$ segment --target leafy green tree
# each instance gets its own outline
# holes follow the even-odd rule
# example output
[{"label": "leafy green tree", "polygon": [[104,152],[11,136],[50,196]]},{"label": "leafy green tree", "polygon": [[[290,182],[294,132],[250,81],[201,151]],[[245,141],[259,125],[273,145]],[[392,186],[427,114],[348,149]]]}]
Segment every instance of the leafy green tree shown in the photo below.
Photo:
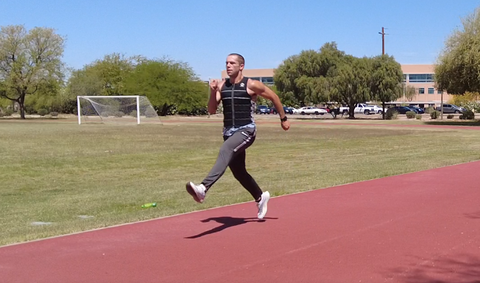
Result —
[{"label": "leafy green tree", "polygon": [[348,106],[349,108],[349,118],[354,118],[354,108],[357,103],[362,103],[371,99],[371,90],[370,86],[371,76],[371,60],[368,58],[359,58],[348,55],[342,63],[338,65],[331,75],[331,92],[335,101],[339,102]]},{"label": "leafy green tree", "polygon": [[274,79],[275,85],[279,91],[279,96],[284,100],[288,101],[292,104],[302,106],[309,104],[316,104],[322,102],[331,100],[330,91],[329,75],[341,61],[345,55],[344,52],[338,50],[335,42],[324,44],[318,52],[313,50],[302,51],[299,55],[295,55],[288,58],[281,64],[275,72]]},{"label": "leafy green tree", "polygon": [[67,86],[67,92],[72,100],[77,96],[96,96],[104,94],[104,83],[97,69],[92,66],[86,66],[82,69],[72,71],[71,77],[69,79]]},{"label": "leafy green tree", "polygon": [[435,67],[435,72],[436,88],[446,91],[450,94],[454,94],[463,95],[466,91],[475,92],[480,92],[480,8],[477,8],[474,13],[462,19],[463,28],[454,30],[453,34],[446,41],[445,46],[441,53],[437,59],[437,63]]},{"label": "leafy green tree", "polygon": [[209,94],[208,89],[208,84],[199,80],[193,71],[187,64],[168,60],[146,60],[136,66],[132,73],[125,79],[125,94],[132,95],[143,95],[147,96],[154,107],[156,108],[160,115],[166,115],[178,110],[181,114],[199,114],[206,109]]},{"label": "leafy green tree", "polygon": [[415,87],[411,85],[407,85],[405,88],[404,93],[405,97],[408,101],[412,101],[415,96],[417,93],[417,92]]},{"label": "leafy green tree", "polygon": [[53,105],[57,104],[57,101],[59,94],[62,90],[62,85],[57,81],[50,80],[52,81],[45,81],[39,85],[37,91],[29,96],[29,100],[25,102],[25,111],[30,114],[37,113],[41,109],[47,110],[48,112],[55,111],[59,111],[56,109],[54,109]]},{"label": "leafy green tree", "polygon": [[64,38],[56,33],[53,29],[37,27],[27,31],[23,25],[14,25],[10,26],[1,27],[0,32],[0,96],[17,103],[19,107],[21,119],[25,119],[25,102],[27,96],[35,93],[44,86],[52,82],[63,81],[63,64],[61,61],[64,49]]},{"label": "leafy green tree", "polygon": [[274,76],[275,86],[280,91],[279,95],[282,100],[284,100],[288,97],[291,103],[302,106],[306,104],[306,94],[302,82],[300,81],[302,76],[307,78],[312,75],[310,71],[304,69],[301,63],[302,58],[306,58],[308,60],[314,61],[313,57],[316,56],[316,51],[304,51],[299,55],[295,55],[288,58],[276,69]]},{"label": "leafy green tree", "polygon": [[102,95],[106,96],[115,95],[121,95],[125,92],[124,85],[124,79],[134,70],[135,66],[141,62],[145,61],[145,59],[139,56],[127,57],[126,56],[116,53],[104,56],[103,60],[98,60],[86,66],[82,69],[73,71],[68,83],[68,92],[73,100],[77,96],[93,96]]},{"label": "leafy green tree", "polygon": [[395,92],[403,76],[400,66],[392,57],[386,56],[375,58],[356,58],[337,49],[336,43],[325,43],[318,52],[311,50],[303,51],[298,55],[291,56],[284,61],[275,72],[274,80],[283,101],[288,101],[295,105],[303,106],[307,104],[317,104],[323,102],[335,102],[349,106],[349,118],[354,118],[354,110],[355,104],[378,98],[382,101],[390,101],[395,98]]},{"label": "leafy green tree", "polygon": [[448,103],[463,107],[469,110],[473,110],[478,113],[479,111],[480,113],[480,102],[479,104],[480,98],[480,93],[476,92],[466,92],[465,94],[461,96],[457,95],[452,97],[448,102]]},{"label": "leafy green tree", "polygon": [[[385,55],[381,55],[372,58],[372,66],[371,87],[372,99],[382,103],[383,113],[383,119],[385,119],[385,102],[394,101],[403,95],[402,80],[403,82],[403,73],[401,69],[401,65],[391,56]],[[406,89],[411,91],[411,87]]]}]

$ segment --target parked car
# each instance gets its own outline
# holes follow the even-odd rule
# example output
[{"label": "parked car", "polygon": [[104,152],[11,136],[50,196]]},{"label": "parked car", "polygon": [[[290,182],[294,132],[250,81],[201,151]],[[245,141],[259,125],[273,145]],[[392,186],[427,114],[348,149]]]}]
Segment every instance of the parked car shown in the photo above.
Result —
[{"label": "parked car", "polygon": [[270,108],[268,106],[264,105],[258,105],[256,108],[256,114],[269,114],[270,112]]},{"label": "parked car", "polygon": [[[418,114],[417,110],[414,109],[406,106],[393,106],[395,107],[390,107],[389,109],[389,111],[395,111],[399,113],[400,114],[405,114],[409,111],[412,111]],[[393,109],[391,110],[390,109]]]},{"label": "parked car", "polygon": [[[378,110],[374,106],[370,106],[366,104],[362,103],[359,103],[355,105],[354,110],[354,114],[359,113],[367,115],[372,114],[377,114]],[[349,107],[347,106],[343,106],[339,108],[340,113],[347,114],[349,111]]]},{"label": "parked car", "polygon": [[304,115],[308,115],[312,114],[317,115],[322,115],[328,113],[325,109],[323,109],[313,106],[305,106],[307,107],[302,107],[298,109],[295,110],[294,113]]},{"label": "parked car", "polygon": [[284,110],[286,114],[293,114],[294,110],[294,108],[292,107],[284,107]]},{"label": "parked car", "polygon": [[[287,107],[285,106],[283,107],[285,114],[293,114],[293,112],[294,108],[292,107]],[[273,107],[270,109],[270,113],[272,114],[276,114],[278,113],[275,107]]]},{"label": "parked car", "polygon": [[424,114],[425,112],[426,111],[422,108],[414,106],[407,106],[410,108],[416,110],[416,113],[420,114]]},{"label": "parked car", "polygon": [[382,114],[383,112],[383,108],[377,105],[368,105],[368,104],[365,106],[370,107],[373,109],[373,113],[376,114]]},{"label": "parked car", "polygon": [[[452,104],[443,104],[443,113],[452,113],[459,114],[465,111],[466,109],[462,107],[457,106]],[[438,111],[442,111],[442,107],[440,107],[442,106],[436,107],[437,112]]]}]

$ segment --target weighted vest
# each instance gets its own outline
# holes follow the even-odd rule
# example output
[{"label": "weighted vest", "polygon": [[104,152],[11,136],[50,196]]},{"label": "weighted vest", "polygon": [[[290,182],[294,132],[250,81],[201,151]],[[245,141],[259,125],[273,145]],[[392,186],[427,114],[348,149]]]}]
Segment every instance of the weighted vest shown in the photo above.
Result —
[{"label": "weighted vest", "polygon": [[244,77],[241,82],[236,84],[232,84],[229,79],[226,80],[221,90],[221,98],[223,106],[224,122],[224,127],[228,127],[233,126],[237,127],[246,125],[254,122],[253,115],[256,103],[252,101],[252,97],[247,93],[247,86],[248,78]]}]

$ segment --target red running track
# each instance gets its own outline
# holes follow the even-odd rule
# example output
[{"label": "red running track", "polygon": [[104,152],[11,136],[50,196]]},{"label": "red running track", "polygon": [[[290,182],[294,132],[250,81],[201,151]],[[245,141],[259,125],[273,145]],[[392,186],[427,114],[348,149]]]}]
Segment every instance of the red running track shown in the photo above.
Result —
[{"label": "red running track", "polygon": [[480,161],[454,166],[356,183],[271,199],[266,221],[261,222],[254,219],[256,206],[252,203],[247,203],[60,237],[0,248],[0,282],[117,282],[340,282],[403,282],[407,283],[480,282],[480,184],[477,175],[480,170]]}]

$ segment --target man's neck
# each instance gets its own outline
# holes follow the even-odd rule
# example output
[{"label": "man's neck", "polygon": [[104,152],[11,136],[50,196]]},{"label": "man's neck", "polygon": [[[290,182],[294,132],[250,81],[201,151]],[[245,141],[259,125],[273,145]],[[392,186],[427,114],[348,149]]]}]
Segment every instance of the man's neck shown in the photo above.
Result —
[{"label": "man's neck", "polygon": [[230,82],[234,84],[236,84],[242,81],[244,77],[243,74],[239,73],[238,75],[234,77],[232,76],[230,76]]}]

